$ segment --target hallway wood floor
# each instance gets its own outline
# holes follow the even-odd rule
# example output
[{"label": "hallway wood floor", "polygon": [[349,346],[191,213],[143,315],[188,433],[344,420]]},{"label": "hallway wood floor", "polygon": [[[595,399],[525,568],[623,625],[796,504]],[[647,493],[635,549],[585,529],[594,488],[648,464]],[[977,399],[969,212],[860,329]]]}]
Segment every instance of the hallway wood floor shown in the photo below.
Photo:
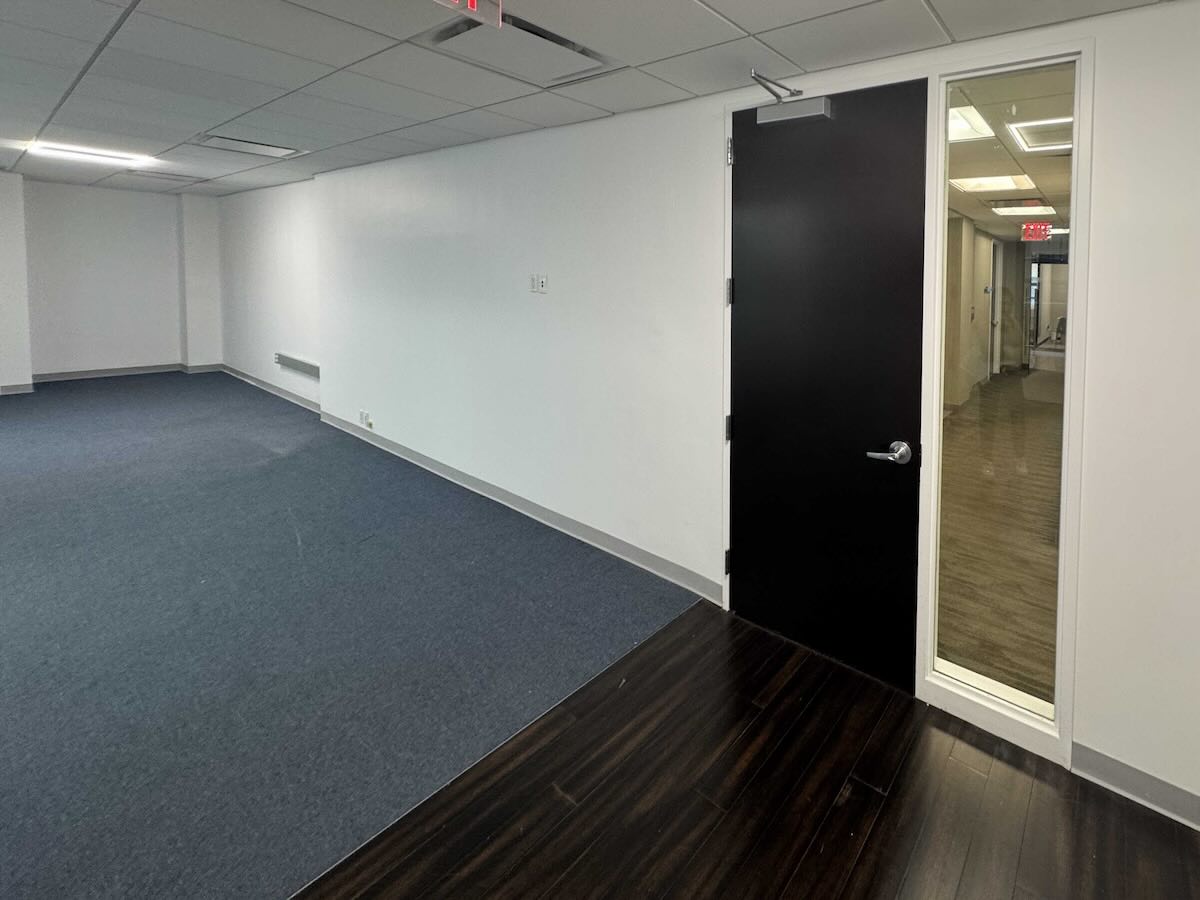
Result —
[{"label": "hallway wood floor", "polygon": [[1200,835],[883,685],[701,602],[299,893],[297,898],[782,897],[1049,900],[1056,898],[1200,898]]},{"label": "hallway wood floor", "polygon": [[1052,704],[1054,695],[1058,556],[1063,406],[1061,373],[1049,372],[995,374],[963,407],[944,420],[938,611],[938,656]]}]

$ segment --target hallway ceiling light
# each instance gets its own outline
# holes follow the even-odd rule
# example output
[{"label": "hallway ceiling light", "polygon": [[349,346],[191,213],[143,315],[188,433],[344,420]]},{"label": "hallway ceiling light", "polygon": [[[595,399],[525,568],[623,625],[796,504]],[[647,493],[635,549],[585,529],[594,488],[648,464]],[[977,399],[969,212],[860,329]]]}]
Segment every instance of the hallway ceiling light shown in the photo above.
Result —
[{"label": "hallway ceiling light", "polygon": [[33,141],[26,148],[28,153],[39,156],[94,163],[123,168],[137,168],[155,165],[159,161],[149,156],[124,153],[82,146],[70,145]]},{"label": "hallway ceiling light", "polygon": [[1028,175],[1013,175],[987,176],[951,179],[950,184],[962,192],[990,192],[1006,190],[1032,190],[1037,187]]},{"label": "hallway ceiling light", "polygon": [[994,136],[994,131],[974,106],[964,106],[949,108],[948,133],[948,139],[951,143],[955,142],[975,140]]},{"label": "hallway ceiling light", "polygon": [[1044,205],[1037,206],[1011,206],[993,207],[992,211],[998,215],[1009,216],[1042,217],[1057,215],[1056,211],[1052,206]]},{"label": "hallway ceiling light", "polygon": [[1020,148],[1025,152],[1042,152],[1071,150],[1073,145],[1072,138],[1072,130],[1073,116],[1016,123],[1007,123],[1008,130]]}]

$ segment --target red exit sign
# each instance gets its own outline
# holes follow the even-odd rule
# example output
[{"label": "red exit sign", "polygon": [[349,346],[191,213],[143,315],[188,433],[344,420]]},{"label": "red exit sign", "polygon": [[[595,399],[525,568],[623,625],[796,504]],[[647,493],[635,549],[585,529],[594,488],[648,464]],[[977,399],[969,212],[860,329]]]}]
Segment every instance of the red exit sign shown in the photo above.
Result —
[{"label": "red exit sign", "polygon": [[498,28],[502,26],[502,0],[434,0],[438,4],[457,11],[467,17]]},{"label": "red exit sign", "polygon": [[1027,222],[1022,224],[1022,241],[1045,241],[1050,240],[1051,236],[1052,223],[1048,222]]}]

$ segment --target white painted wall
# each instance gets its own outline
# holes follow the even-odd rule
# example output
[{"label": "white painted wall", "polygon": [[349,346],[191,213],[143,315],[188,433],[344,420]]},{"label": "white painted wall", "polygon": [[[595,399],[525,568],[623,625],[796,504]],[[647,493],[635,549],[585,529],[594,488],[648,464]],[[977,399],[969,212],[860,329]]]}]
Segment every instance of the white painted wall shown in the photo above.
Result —
[{"label": "white painted wall", "polygon": [[[368,408],[381,435],[717,580],[722,577],[723,184],[726,105],[761,102],[757,89],[320,176],[316,184],[264,190],[222,200],[226,351],[228,363],[296,391],[269,363],[271,352],[290,349],[322,363],[324,410],[351,421]],[[1200,656],[1194,648],[1200,629],[1200,482],[1185,450],[1200,443],[1200,419],[1190,412],[1191,342],[1200,325],[1191,258],[1200,242],[1193,192],[1155,173],[1189,172],[1199,138],[1200,70],[1189,43],[1200,30],[1200,0],[1179,0],[1150,8],[804,76],[791,81],[811,95],[984,67],[1016,52],[1035,60],[1069,41],[1095,42],[1094,155],[1078,649],[1074,739],[1189,791],[1200,792]],[[550,275],[549,295],[529,295],[526,280],[533,271]],[[313,253],[320,251],[320,293],[310,293]]]},{"label": "white painted wall", "polygon": [[[324,412],[354,421],[360,408],[371,412],[378,434],[718,581],[723,577],[721,552],[722,342],[722,182],[721,111],[679,107],[416,157],[319,179]],[[530,273],[548,274],[549,294],[529,292]]]},{"label": "white painted wall", "polygon": [[0,172],[0,388],[19,388],[32,383],[26,242],[26,221],[23,180],[21,175]]},{"label": "white painted wall", "polygon": [[[1194,337],[1200,333],[1200,299],[1194,273],[1200,238],[1199,189],[1175,175],[1195,168],[1200,135],[1200,59],[1194,48],[1200,29],[1200,2],[1181,0],[1138,13],[1103,20],[1097,47],[1087,345],[1080,594],[1077,636],[1076,740],[1189,791],[1200,794],[1200,478],[1190,451],[1200,444],[1200,420],[1190,388],[1195,378]],[[1131,222],[1153,223],[1151,228],[1129,228]]]},{"label": "white painted wall", "polygon": [[197,195],[184,195],[179,198],[180,230],[181,302],[183,363],[189,366],[208,366],[223,362],[223,339],[219,229],[219,213],[216,198]]},{"label": "white painted wall", "polygon": [[33,373],[41,374],[180,363],[180,283],[177,196],[28,181],[25,185]]},{"label": "white painted wall", "polygon": [[322,349],[333,346],[328,338],[319,339],[317,268],[318,247],[314,237],[320,215],[314,206],[315,184],[310,181],[225,198],[220,205],[220,239],[222,266],[222,313],[224,362],[233,368],[316,402],[321,394],[319,381],[275,365],[274,353],[281,352],[323,365]]}]

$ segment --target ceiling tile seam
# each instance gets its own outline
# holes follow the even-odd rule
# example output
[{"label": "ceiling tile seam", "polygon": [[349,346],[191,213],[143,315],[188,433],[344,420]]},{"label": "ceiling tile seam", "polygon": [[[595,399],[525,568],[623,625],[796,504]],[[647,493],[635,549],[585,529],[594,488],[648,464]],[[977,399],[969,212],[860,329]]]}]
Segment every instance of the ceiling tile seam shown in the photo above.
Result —
[{"label": "ceiling tile seam", "polygon": [[[295,53],[225,34],[173,19],[153,13],[143,12],[141,15],[184,28],[204,33],[221,39],[233,41],[243,45],[274,53],[276,53],[316,65],[325,66],[332,69],[338,68],[330,63],[304,56]],[[389,50],[393,48],[398,39],[383,35],[385,39],[393,42],[392,46],[383,48],[383,50]],[[349,64],[356,64],[368,58],[368,56]]]},{"label": "ceiling tile seam", "polygon": [[[760,38],[765,35],[792,28],[798,25],[810,23],[885,2],[885,0],[864,0],[864,2],[801,19],[787,24],[756,32],[754,36]],[[775,49],[775,52],[785,56],[781,51]]]},{"label": "ceiling tile seam", "polygon": [[[443,50],[436,46],[428,46],[414,42],[410,37],[400,43],[410,45],[437,55],[443,58],[512,80],[532,88],[534,88],[536,93],[547,89],[542,86],[528,80],[492,67],[482,62],[467,61],[467,60],[451,54]],[[365,75],[362,77],[371,77],[375,80],[412,90],[416,89],[400,84],[375,77]],[[454,102],[459,102],[450,97],[432,94],[427,91],[418,91],[427,95]],[[390,50],[396,47],[386,48]]]},{"label": "ceiling tile seam", "polygon": [[361,23],[351,21],[329,13],[322,10],[318,10],[290,0],[282,0],[288,5],[303,11],[320,15],[337,22],[354,27],[389,40],[403,42],[407,41],[413,35],[403,38],[399,38],[393,35],[379,31]]},{"label": "ceiling tile seam", "polygon": [[[700,7],[727,24],[741,32],[743,36],[750,36],[751,32],[723,13],[713,7],[703,0],[693,0],[694,4]],[[705,48],[696,48],[700,50]]]},{"label": "ceiling tile seam", "polygon": [[[50,125],[57,114],[62,108],[112,39],[136,9],[141,0],[132,0],[114,22],[102,40],[97,44],[92,53],[72,80],[35,135],[34,140],[38,140]],[[9,169],[13,172],[26,156],[27,148],[22,150],[17,159]]]},{"label": "ceiling tile seam", "polygon": [[953,34],[938,10],[934,6],[931,0],[921,0],[923,5],[942,31],[949,42],[953,43],[958,40]]},{"label": "ceiling tile seam", "polygon": [[516,121],[532,125],[539,128],[549,128],[558,127],[562,124],[577,124],[580,122],[568,122],[555,125],[546,126],[539,123],[520,118],[509,113],[498,112],[492,107],[501,106],[519,100],[527,99],[539,96],[541,94],[550,94],[559,99],[564,99],[579,105],[588,107],[602,115],[596,118],[607,117],[611,117],[614,113],[590,103],[572,98],[565,97],[559,94],[555,94],[549,90],[541,90],[538,94],[526,95],[508,100],[499,101],[484,107],[479,107],[478,109],[507,117]]}]

